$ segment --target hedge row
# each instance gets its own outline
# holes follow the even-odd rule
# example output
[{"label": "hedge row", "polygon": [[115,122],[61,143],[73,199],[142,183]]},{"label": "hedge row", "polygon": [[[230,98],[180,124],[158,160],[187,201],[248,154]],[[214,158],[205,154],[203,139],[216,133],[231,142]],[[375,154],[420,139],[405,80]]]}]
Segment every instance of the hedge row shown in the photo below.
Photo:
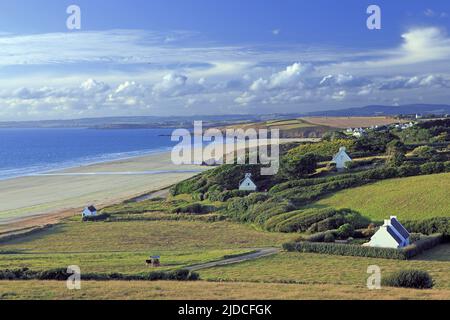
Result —
[{"label": "hedge row", "polygon": [[[108,274],[86,273],[81,275],[82,280],[95,280],[104,281],[113,280],[136,281],[150,281],[165,280],[188,281],[198,280],[199,276],[197,273],[186,270],[178,270],[174,271],[156,271],[143,274],[129,275],[114,273]],[[41,271],[33,271],[26,268],[21,269],[7,270],[0,270],[0,280],[47,280],[66,281],[72,274],[68,273],[66,269],[57,269]]]},{"label": "hedge row", "polygon": [[212,205],[207,205],[200,203],[191,203],[193,204],[189,204],[183,205],[175,208],[170,212],[175,213],[179,213],[198,214],[206,214],[217,211],[218,208]]},{"label": "hedge row", "polygon": [[273,229],[280,232],[304,232],[308,230],[313,224],[317,223],[326,219],[337,215],[341,213],[344,214],[348,211],[342,210],[338,210],[331,208],[327,208],[323,209],[315,209],[303,211],[296,211],[297,214],[275,225]]},{"label": "hedge row", "polygon": [[381,248],[375,247],[366,247],[358,245],[328,243],[306,242],[287,243],[282,246],[286,251],[295,252],[303,252],[335,255],[348,256],[355,256],[379,258],[389,259],[406,260],[411,258],[443,242],[443,238],[442,235],[433,235],[435,236],[430,236],[407,247],[402,249]]},{"label": "hedge row", "polygon": [[432,234],[440,233],[446,236],[450,236],[450,217],[440,217],[438,218],[433,218],[425,220],[411,221],[404,221],[403,224],[407,230],[411,232],[425,234],[429,235]]}]

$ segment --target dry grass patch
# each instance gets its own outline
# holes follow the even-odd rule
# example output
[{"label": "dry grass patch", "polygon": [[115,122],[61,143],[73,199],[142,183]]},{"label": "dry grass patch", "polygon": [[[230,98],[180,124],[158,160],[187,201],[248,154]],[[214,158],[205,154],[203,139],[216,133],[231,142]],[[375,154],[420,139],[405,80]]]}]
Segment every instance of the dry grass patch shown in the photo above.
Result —
[{"label": "dry grass patch", "polygon": [[93,299],[113,300],[117,299],[140,300],[163,300],[168,299],[183,300],[187,299],[202,300],[210,300],[231,299],[235,300],[252,299],[262,300],[275,299],[289,299],[293,300],[308,299],[359,299],[363,300],[378,299],[450,299],[450,290],[420,290],[389,288],[384,288],[380,290],[368,290],[365,286],[317,285],[250,283],[222,283],[198,281],[194,282],[120,282],[116,281],[106,282],[86,281],[82,283],[82,290],[76,291],[67,290],[64,282],[48,281],[41,282],[37,281],[23,281],[11,282],[5,281],[0,283],[0,299],[31,299],[50,300]]}]

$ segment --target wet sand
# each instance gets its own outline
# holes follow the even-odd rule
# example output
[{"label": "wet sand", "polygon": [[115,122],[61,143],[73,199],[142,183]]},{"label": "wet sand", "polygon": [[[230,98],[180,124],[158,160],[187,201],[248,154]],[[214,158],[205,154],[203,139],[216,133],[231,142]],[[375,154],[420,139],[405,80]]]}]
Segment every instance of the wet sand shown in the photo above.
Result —
[{"label": "wet sand", "polygon": [[4,181],[0,181],[0,232],[9,224],[16,223],[21,220],[45,214],[52,214],[80,209],[88,204],[94,204],[100,207],[108,204],[115,203],[153,191],[169,187],[175,183],[193,176],[208,168],[192,165],[177,166],[171,163],[170,152],[157,154],[69,169],[48,174],[23,177]]}]

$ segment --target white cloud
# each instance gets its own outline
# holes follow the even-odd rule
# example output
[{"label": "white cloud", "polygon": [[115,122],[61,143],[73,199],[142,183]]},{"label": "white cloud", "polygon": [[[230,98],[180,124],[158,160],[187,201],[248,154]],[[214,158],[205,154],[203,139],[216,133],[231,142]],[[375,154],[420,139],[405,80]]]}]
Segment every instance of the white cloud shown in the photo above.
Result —
[{"label": "white cloud", "polygon": [[340,100],[338,101],[345,99],[347,95],[347,92],[344,90],[340,90],[342,91],[335,92],[333,93],[332,98],[334,100]]},{"label": "white cloud", "polygon": [[104,92],[110,89],[110,88],[106,83],[97,81],[93,79],[88,79],[80,85],[80,88],[85,91],[88,92]]},{"label": "white cloud", "polygon": [[401,76],[390,79],[385,80],[380,83],[379,88],[381,90],[387,90],[410,89],[424,87],[431,87],[450,88],[450,79],[445,78],[439,75],[428,75],[424,76],[403,77]]},{"label": "white cloud", "polygon": [[[20,36],[0,33],[0,88],[0,119],[53,118],[134,114],[147,114],[150,108],[153,114],[164,114],[241,112],[243,105],[246,111],[269,112],[299,112],[319,108],[342,106],[346,104],[363,105],[372,101],[391,103],[395,97],[404,102],[423,97],[424,101],[447,102],[450,76],[450,40],[443,29],[429,27],[412,29],[401,35],[398,46],[370,51],[322,46],[311,47],[288,45],[274,47],[258,46],[220,46],[194,40],[187,45],[179,43],[191,34],[164,34],[135,30],[118,30]],[[45,77],[46,88],[41,84]]]},{"label": "white cloud", "polygon": [[253,82],[251,86],[250,85],[250,90],[255,91],[275,89],[288,86],[299,85],[300,83],[301,76],[305,73],[310,70],[310,66],[299,64],[301,63],[295,63],[287,67],[285,70],[273,74],[267,79],[260,78]]}]

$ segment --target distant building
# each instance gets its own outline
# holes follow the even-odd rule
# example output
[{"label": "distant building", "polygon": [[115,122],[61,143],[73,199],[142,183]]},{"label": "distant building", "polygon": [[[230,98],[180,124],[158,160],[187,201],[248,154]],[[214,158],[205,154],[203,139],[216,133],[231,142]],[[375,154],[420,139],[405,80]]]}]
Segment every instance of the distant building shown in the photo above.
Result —
[{"label": "distant building", "polygon": [[339,170],[345,169],[346,168],[346,164],[347,162],[351,162],[352,160],[346,152],[346,148],[345,147],[341,147],[339,150],[339,151],[333,158],[331,162],[332,163],[336,164],[336,168]]},{"label": "distant building", "polygon": [[95,206],[92,205],[85,208],[82,213],[82,217],[90,217],[97,216],[97,208],[96,210]]},{"label": "distant building", "polygon": [[392,248],[396,249],[405,247],[410,244],[410,235],[409,233],[398,220],[396,216],[391,216],[389,220],[385,220],[384,225],[380,227],[380,228],[371,239],[367,246],[373,247]]},{"label": "distant building", "polygon": [[256,191],[257,189],[257,188],[256,184],[252,181],[251,177],[251,173],[247,173],[242,181],[240,181],[239,190],[242,191]]}]

